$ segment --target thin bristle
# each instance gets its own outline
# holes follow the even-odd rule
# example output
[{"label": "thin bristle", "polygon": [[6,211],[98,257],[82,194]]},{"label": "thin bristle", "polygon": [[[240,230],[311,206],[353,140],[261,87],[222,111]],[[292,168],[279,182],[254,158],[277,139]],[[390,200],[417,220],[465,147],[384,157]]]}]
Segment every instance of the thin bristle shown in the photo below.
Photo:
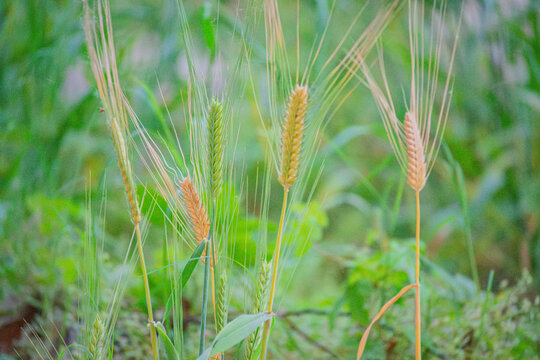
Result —
[{"label": "thin bristle", "polygon": [[304,129],[304,122],[306,114],[308,97],[308,91],[307,86],[299,86],[297,85],[291,95],[289,101],[284,121],[282,133],[281,160],[281,169],[279,177],[279,181],[285,188],[289,188],[296,180],[298,172]]},{"label": "thin bristle", "polygon": [[406,112],[404,126],[406,139],[407,153],[407,181],[414,191],[419,191],[424,187],[426,180],[426,167],[424,149],[420,133],[414,114],[410,112]]},{"label": "thin bristle", "polygon": [[189,177],[186,177],[180,184],[185,207],[187,209],[193,228],[194,233],[196,238],[199,242],[202,241],[208,237],[210,224],[208,220],[208,216],[204,206],[202,206],[200,198],[192,182]]},{"label": "thin bristle", "polygon": [[213,100],[209,111],[208,122],[208,158],[210,174],[209,179],[209,192],[214,199],[220,192],[223,182],[223,156],[224,152],[223,133],[223,108],[220,102]]}]

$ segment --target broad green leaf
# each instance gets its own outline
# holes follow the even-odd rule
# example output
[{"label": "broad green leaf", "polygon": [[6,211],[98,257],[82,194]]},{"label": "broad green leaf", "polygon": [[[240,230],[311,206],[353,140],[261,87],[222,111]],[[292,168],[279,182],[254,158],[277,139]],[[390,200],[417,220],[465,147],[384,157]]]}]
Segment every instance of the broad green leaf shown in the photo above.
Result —
[{"label": "broad green leaf", "polygon": [[159,337],[162,343],[164,348],[167,355],[167,359],[170,360],[179,360],[180,358],[173,343],[167,335],[166,331],[162,324],[158,322],[158,323],[155,324],[157,330],[159,334]]},{"label": "broad green leaf", "polygon": [[241,315],[226,325],[223,329],[217,336],[213,343],[212,355],[226,350],[236,345],[246,338],[265,322],[273,317],[273,315],[268,313],[258,313],[260,314]]},{"label": "broad green leaf", "polygon": [[199,360],[206,360],[211,356],[229,349],[233,347],[249,336],[252,333],[256,330],[265,322],[273,317],[273,315],[268,313],[261,313],[257,314],[246,314],[238,316],[237,318],[227,324],[217,336],[210,346],[196,359]]}]

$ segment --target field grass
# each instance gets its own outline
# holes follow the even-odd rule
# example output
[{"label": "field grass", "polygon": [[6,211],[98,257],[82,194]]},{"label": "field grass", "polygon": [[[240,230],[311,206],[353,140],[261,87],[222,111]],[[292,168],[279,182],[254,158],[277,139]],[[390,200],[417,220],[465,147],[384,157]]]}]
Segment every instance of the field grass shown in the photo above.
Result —
[{"label": "field grass", "polygon": [[[0,4],[0,359],[149,359],[298,359],[354,359],[364,334],[363,359],[540,359],[540,206],[540,47],[539,4],[529,0],[448,2],[446,12],[439,14],[441,2],[425,1],[425,10],[413,23],[413,39],[435,35],[440,51],[436,69],[426,60],[430,51],[411,56],[411,48],[435,49],[430,42],[410,42],[411,16],[407,2],[350,1],[111,1],[110,15],[107,1],[90,1],[86,24],[83,2],[25,0]],[[434,106],[430,137],[429,115],[418,120],[422,153],[417,162],[428,180],[415,187],[407,168],[412,150],[387,137],[393,114],[401,122],[412,113],[430,114],[430,104]],[[421,289],[421,338],[415,331],[415,289]],[[419,192],[422,211],[417,219]]]}]

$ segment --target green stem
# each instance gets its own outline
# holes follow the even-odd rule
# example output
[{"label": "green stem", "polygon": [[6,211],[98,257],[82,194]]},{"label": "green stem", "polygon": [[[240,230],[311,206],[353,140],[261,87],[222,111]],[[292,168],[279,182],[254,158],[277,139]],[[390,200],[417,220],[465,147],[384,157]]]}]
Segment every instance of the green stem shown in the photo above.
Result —
[{"label": "green stem", "polygon": [[[272,313],[272,310],[276,284],[280,250],[283,236],[283,231],[284,219],[286,211],[288,194],[288,187],[285,187],[284,190],[283,201],[280,220],[279,226],[276,246],[273,258],[273,266],[271,288],[269,301],[268,306],[268,313]],[[271,320],[267,320],[265,324],[263,333],[262,342],[261,354],[260,359],[263,360],[266,358],[267,347],[268,345],[268,340],[270,332]]]},{"label": "green stem", "polygon": [[135,228],[137,241],[137,245],[140,259],[141,266],[141,270],[143,277],[144,286],[147,306],[148,316],[148,320],[150,328],[151,336],[151,340],[153,355],[154,360],[158,359],[157,341],[156,332],[154,324],[152,307],[150,291],[148,278],[142,245],[142,241],[139,223],[135,222]]},{"label": "green stem", "polygon": [[205,344],[205,338],[206,324],[207,312],[208,292],[210,272],[210,258],[208,255],[210,251],[210,246],[211,242],[209,239],[205,239],[207,243],[205,247],[206,248],[205,253],[206,261],[205,259],[204,278],[203,286],[202,303],[201,320],[200,335],[199,352],[200,356],[204,350]]},{"label": "green stem", "polygon": [[[201,322],[200,335],[199,352],[200,356],[204,350],[205,342],[206,323],[207,317],[208,291],[210,279],[211,268],[211,264],[215,263],[213,258],[214,254],[213,244],[212,239],[213,235],[213,231],[215,220],[215,198],[213,201],[213,205],[210,216],[211,221],[209,231],[208,239],[206,239],[207,243],[205,247],[205,264],[203,288],[202,301]],[[213,276],[212,275],[212,288],[213,290],[215,285]],[[215,313],[215,307],[214,310]]]}]

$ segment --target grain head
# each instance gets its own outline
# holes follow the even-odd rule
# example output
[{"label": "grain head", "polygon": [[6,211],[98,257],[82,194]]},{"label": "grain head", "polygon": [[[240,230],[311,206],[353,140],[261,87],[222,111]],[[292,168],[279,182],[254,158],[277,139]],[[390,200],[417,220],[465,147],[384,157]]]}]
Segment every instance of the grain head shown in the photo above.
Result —
[{"label": "grain head", "polygon": [[224,153],[223,124],[223,108],[221,102],[213,100],[210,107],[208,118],[208,153],[209,175],[209,193],[214,198],[218,195],[221,190],[223,182],[223,157]]},{"label": "grain head", "polygon": [[186,177],[180,184],[184,205],[188,213],[190,222],[191,222],[195,236],[198,242],[202,241],[208,238],[210,224],[209,222],[207,213],[195,188],[190,178]]},{"label": "grain head", "polygon": [[307,86],[301,86],[297,85],[290,96],[286,112],[282,131],[281,158],[281,162],[279,178],[279,182],[287,189],[295,182],[297,178],[301,152],[307,106],[308,96],[308,91]]},{"label": "grain head", "polygon": [[407,158],[407,180],[412,189],[419,192],[424,186],[426,181],[426,168],[424,148],[422,140],[415,116],[412,112],[407,112],[405,116],[404,126],[406,142]]}]

